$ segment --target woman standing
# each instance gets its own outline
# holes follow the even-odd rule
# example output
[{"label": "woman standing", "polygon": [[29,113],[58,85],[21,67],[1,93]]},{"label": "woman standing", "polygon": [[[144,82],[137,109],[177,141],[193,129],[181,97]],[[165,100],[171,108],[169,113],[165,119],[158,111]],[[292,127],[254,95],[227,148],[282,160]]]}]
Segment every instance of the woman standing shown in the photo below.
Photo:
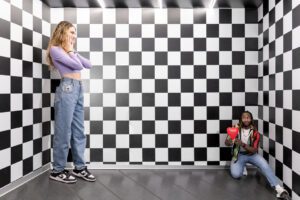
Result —
[{"label": "woman standing", "polygon": [[[54,68],[58,70],[61,76],[61,81],[55,92],[54,106],[55,118],[55,126],[53,142],[53,169],[49,178],[58,181],[66,183],[74,183],[77,181],[75,176],[80,177],[88,181],[96,181],[95,177],[89,172],[85,164],[84,158],[84,154],[86,143],[86,137],[84,134],[84,107],[83,88],[80,71],[85,68],[89,69],[91,68],[91,64],[89,60],[83,57],[74,50],[74,45],[76,41],[76,28],[69,22],[65,21],[61,21],[56,27],[50,39],[47,51],[47,58],[49,65],[49,69]],[[69,148],[69,142],[71,146],[72,155],[75,168],[72,173],[65,169]]]}]

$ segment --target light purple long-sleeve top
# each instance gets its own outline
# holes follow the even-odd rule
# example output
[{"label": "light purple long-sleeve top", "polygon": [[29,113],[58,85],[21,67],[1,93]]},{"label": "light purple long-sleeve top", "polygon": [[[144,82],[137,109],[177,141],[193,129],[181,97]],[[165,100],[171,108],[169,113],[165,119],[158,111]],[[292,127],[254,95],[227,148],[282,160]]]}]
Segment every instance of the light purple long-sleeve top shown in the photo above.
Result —
[{"label": "light purple long-sleeve top", "polygon": [[84,68],[88,68],[89,70],[92,66],[90,61],[82,56],[78,53],[76,52],[67,54],[61,47],[57,46],[52,46],[50,49],[50,55],[55,68],[57,68],[61,76],[62,76],[67,73],[74,73],[79,72]]}]

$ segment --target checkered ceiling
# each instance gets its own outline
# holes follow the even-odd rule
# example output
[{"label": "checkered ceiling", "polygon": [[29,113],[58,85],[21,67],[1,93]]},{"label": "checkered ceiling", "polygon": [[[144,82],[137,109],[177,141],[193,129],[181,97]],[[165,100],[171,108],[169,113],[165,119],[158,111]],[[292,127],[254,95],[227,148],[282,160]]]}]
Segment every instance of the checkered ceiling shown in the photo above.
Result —
[{"label": "checkered ceiling", "polygon": [[[139,8],[143,7],[154,8],[164,7],[171,8],[191,8],[204,7],[208,7],[212,0],[41,0],[50,7],[54,8],[61,7],[84,7],[88,8],[93,7],[119,8]],[[216,0],[215,7],[224,8],[257,8],[262,2],[262,0]]]}]

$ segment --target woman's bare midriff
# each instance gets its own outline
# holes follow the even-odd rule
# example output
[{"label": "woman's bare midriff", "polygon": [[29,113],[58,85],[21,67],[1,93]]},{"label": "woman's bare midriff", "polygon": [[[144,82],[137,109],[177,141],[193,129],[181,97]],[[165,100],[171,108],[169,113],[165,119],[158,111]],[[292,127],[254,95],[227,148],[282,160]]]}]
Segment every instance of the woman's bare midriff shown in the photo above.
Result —
[{"label": "woman's bare midriff", "polygon": [[81,79],[81,73],[66,73],[68,74],[64,74],[63,77],[65,77],[79,80]]}]

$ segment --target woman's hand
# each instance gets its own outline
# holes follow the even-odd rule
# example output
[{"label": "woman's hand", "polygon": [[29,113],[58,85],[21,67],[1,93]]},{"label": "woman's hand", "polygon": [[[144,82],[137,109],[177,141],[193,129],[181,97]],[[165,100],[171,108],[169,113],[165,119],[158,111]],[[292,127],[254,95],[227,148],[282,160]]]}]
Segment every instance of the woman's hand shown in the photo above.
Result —
[{"label": "woman's hand", "polygon": [[66,40],[63,44],[62,46],[66,52],[73,51],[74,51],[74,45],[75,41],[72,37],[68,36],[67,35]]}]

